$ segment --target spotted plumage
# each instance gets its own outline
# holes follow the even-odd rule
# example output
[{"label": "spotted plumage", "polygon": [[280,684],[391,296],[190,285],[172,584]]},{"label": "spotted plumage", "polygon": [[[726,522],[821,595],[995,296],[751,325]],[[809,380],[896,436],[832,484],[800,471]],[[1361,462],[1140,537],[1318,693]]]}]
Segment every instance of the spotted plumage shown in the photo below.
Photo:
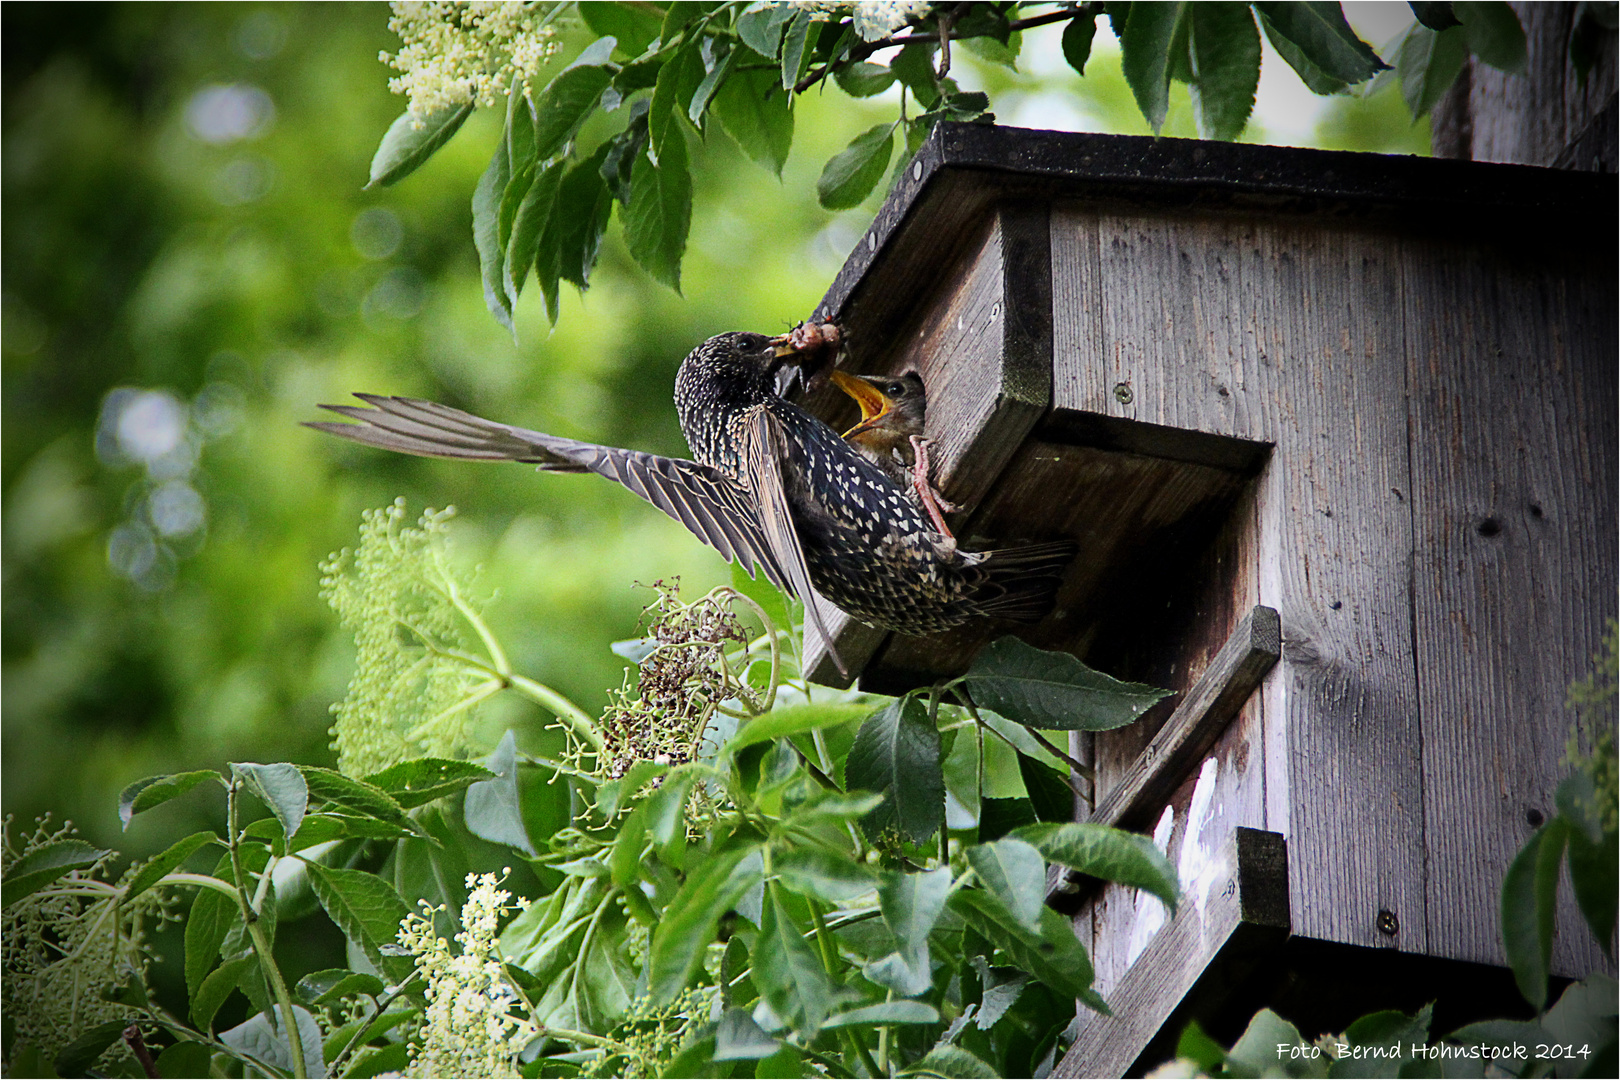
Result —
[{"label": "spotted plumage", "polygon": [[[783,364],[799,361],[801,347],[789,338],[734,332],[710,339],[689,354],[676,376],[675,405],[695,462],[570,440],[490,421],[433,402],[358,394],[371,407],[324,406],[361,424],[319,423],[309,425],[369,445],[425,456],[532,462],[547,471],[594,472],[623,484],[687,526],[700,539],[753,574],[756,568],[781,588],[808,600],[814,592],[868,625],[910,634],[936,633],[981,615],[1033,622],[1050,609],[1057,581],[1075,549],[1067,542],[967,553],[944,541],[900,484],[850,446],[826,424],[775,393],[775,374]],[[842,668],[814,603],[806,604],[809,617]]]}]

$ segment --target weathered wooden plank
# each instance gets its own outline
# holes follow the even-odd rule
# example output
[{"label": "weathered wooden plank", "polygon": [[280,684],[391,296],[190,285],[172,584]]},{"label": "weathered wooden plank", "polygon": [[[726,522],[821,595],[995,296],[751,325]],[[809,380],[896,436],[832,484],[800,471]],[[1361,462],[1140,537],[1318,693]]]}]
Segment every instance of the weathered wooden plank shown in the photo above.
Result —
[{"label": "weathered wooden plank", "polygon": [[1280,624],[1275,609],[1257,605],[1242,621],[1197,682],[1184,694],[1173,713],[1118,783],[1111,788],[1090,817],[1090,822],[1127,828],[1139,828],[1196,767],[1279,658],[1281,646]]},{"label": "weathered wooden plank", "polygon": [[[1415,241],[1408,243],[1405,297],[1412,412],[1412,505],[1418,552],[1413,583],[1423,735],[1424,824],[1428,837],[1429,938],[1434,952],[1453,957],[1501,964],[1495,899],[1511,857],[1553,808],[1553,789],[1568,769],[1562,757],[1572,716],[1563,706],[1568,685],[1585,675],[1616,597],[1616,279],[1613,255],[1588,262],[1570,256],[1559,238],[1543,250]],[[1555,971],[1575,975],[1605,965],[1566,890],[1554,952]]]},{"label": "weathered wooden plank", "polygon": [[1173,918],[1161,929],[1123,979],[1107,995],[1113,1016],[1082,1011],[1077,1039],[1051,1075],[1055,1077],[1122,1076],[1186,994],[1211,965],[1235,962],[1240,953],[1262,953],[1283,944],[1291,925],[1287,842],[1276,833],[1239,827],[1215,855],[1198,894],[1186,896]]},{"label": "weathered wooden plank", "polygon": [[[1354,223],[1189,218],[1101,213],[1099,219],[1105,354],[1102,372],[1055,373],[1054,403],[1163,425],[1273,442],[1277,447],[1256,491],[1259,601],[1281,612],[1284,658],[1265,695],[1267,805],[1288,820],[1266,819],[1294,842],[1301,932],[1364,945],[1392,942],[1377,930],[1381,910],[1396,913],[1403,947],[1423,949],[1422,932],[1406,929],[1424,912],[1420,755],[1409,597],[1411,522],[1404,500],[1407,478],[1399,270],[1394,239]],[[1099,738],[1099,781],[1115,783],[1135,756],[1137,734]]]}]

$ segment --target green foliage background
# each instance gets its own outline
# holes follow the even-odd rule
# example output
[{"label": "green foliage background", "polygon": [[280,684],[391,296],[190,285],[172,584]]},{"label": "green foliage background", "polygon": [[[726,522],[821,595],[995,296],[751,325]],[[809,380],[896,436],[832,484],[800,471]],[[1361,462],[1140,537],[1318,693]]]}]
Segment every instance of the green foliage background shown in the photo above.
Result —
[{"label": "green foliage background", "polygon": [[[4,810],[26,821],[48,810],[71,819],[98,846],[117,842],[116,793],[134,778],[248,760],[330,763],[328,706],[344,693],[353,647],[317,594],[319,560],[353,540],[361,511],[404,495],[412,507],[457,505],[459,556],[483,564],[490,619],[519,669],[535,673],[594,713],[625,667],[606,644],[631,635],[648,594],[633,585],[678,575],[699,591],[726,579],[726,567],[676,525],[623,491],[589,477],[537,477],[522,469],[433,462],[348,446],[297,426],[354,390],[419,395],[553,433],[684,455],[668,396],[675,369],[692,344],[726,329],[780,330],[809,314],[882,197],[838,215],[816,206],[815,182],[825,160],[894,110],[885,97],[857,102],[833,92],[799,101],[794,149],[779,183],[715,130],[697,158],[693,235],[678,296],[633,267],[614,228],[589,295],[563,290],[564,317],[550,333],[537,290],[517,307],[518,344],[485,311],[467,205],[501,120],[480,112],[428,166],[394,188],[362,193],[372,149],[402,104],[387,92],[378,50],[394,48],[382,5],[199,5],[8,6],[3,16]],[[187,479],[206,503],[206,529],[168,544],[173,556],[135,583],[109,565],[109,539],[142,511],[152,485],[143,469],[98,456],[98,416],[111,390],[167,389],[211,430]],[[1148,131],[1102,33],[1086,79],[1012,72],[963,57],[1005,116],[1022,96],[1059,89],[1117,134]],[[1413,126],[1397,93],[1337,99],[1324,114],[1316,141],[1335,148],[1427,152],[1427,123]],[[258,87],[270,109],[246,137],[212,144],[188,120],[210,87]],[[220,808],[197,799],[119,847],[139,857],[212,823]],[[1194,133],[1186,87],[1175,86],[1165,135]],[[485,719],[494,734],[524,717],[492,708]]]}]

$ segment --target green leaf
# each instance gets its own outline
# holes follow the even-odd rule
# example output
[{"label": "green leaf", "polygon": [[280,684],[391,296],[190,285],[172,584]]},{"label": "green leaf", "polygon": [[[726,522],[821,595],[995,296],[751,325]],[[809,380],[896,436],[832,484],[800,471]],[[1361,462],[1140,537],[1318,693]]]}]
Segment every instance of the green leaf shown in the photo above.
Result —
[{"label": "green leaf", "polygon": [[1069,730],[1110,730],[1130,723],[1171,692],[1142,684],[1120,681],[1091,668],[1069,654],[1038,649],[1008,635],[997,640],[980,653],[962,680],[978,705],[1034,728]]},{"label": "green leaf", "polygon": [[937,85],[933,59],[937,46],[931,42],[914,42],[901,48],[890,61],[890,68],[905,88],[909,90],[925,108],[931,108],[939,99],[942,89]]},{"label": "green leaf", "polygon": [[1410,2],[1408,5],[1419,22],[1430,29],[1437,31],[1442,31],[1461,24],[1452,10],[1452,4],[1447,0],[1440,0],[1440,2]]},{"label": "green leaf", "polygon": [[602,168],[612,144],[604,141],[589,157],[572,167],[564,177],[558,191],[555,211],[547,227],[537,261],[537,272],[545,285],[545,271],[539,268],[539,263],[550,257],[553,250],[559,278],[570,282],[583,291],[587,288],[611,214],[613,201],[611,193],[602,175]]},{"label": "green leaf", "polygon": [[790,151],[794,132],[794,120],[790,97],[775,86],[775,80],[770,71],[738,70],[717,90],[711,110],[726,132],[752,160],[780,176]]},{"label": "green leaf", "polygon": [[933,982],[929,937],[944,910],[952,881],[949,867],[941,866],[930,871],[909,873],[886,872],[881,879],[878,892],[880,908],[884,922],[894,937],[898,952],[867,966],[865,973],[869,979],[906,996],[924,993]]},{"label": "green leaf", "polygon": [[409,976],[413,966],[409,957],[385,954],[382,946],[394,944],[402,920],[409,914],[409,909],[392,886],[377,875],[361,871],[327,867],[313,862],[305,862],[309,883],[322,907],[354,946],[358,947],[372,964],[396,984]]},{"label": "green leaf", "polygon": [[920,701],[909,697],[896,700],[863,722],[846,759],[845,772],[846,788],[883,793],[885,801],[862,821],[863,828],[874,837],[886,831],[893,831],[918,844],[926,842],[943,822],[944,786],[938,730],[930,723]]},{"label": "green leaf", "polygon": [[285,836],[294,836],[308,808],[309,796],[308,788],[297,766],[289,763],[277,763],[265,765],[253,763],[230,763],[233,776],[270,809],[282,826]]},{"label": "green leaf", "polygon": [[99,849],[81,839],[64,839],[49,844],[26,854],[13,863],[0,886],[0,906],[9,906],[46,887],[72,871],[88,869],[101,859],[112,853],[109,849]]},{"label": "green leaf", "polygon": [[312,973],[301,978],[296,985],[295,992],[305,1004],[320,1005],[339,1002],[345,997],[356,995],[379,997],[385,992],[385,984],[373,974],[355,972],[347,969],[335,968]]},{"label": "green leaf", "polygon": [[813,20],[809,11],[799,11],[787,26],[783,38],[781,52],[781,85],[784,90],[791,90],[806,71],[814,54],[815,46],[820,36],[822,24]]},{"label": "green leaf", "polygon": [[661,26],[660,39],[666,45],[673,43],[681,36],[692,21],[705,15],[705,8],[713,5],[697,0],[674,0],[665,5],[665,16]]},{"label": "green leaf", "polygon": [[1252,6],[1268,20],[1271,29],[1296,47],[1296,51],[1322,72],[1349,85],[1362,82],[1388,67],[1366,43],[1359,39],[1345,20],[1340,4],[1329,0],[1305,0],[1305,2],[1257,2]]},{"label": "green leaf", "polygon": [[1509,867],[1501,890],[1501,917],[1504,950],[1521,994],[1538,1013],[1546,1005],[1558,877],[1569,828],[1563,818],[1555,818],[1531,836]]},{"label": "green leaf", "polygon": [[822,1025],[823,1029],[853,1026],[873,1026],[887,1024],[934,1024],[940,1022],[940,1015],[933,1006],[921,1001],[896,1000],[864,1006],[828,1017]]},{"label": "green leaf", "polygon": [[1399,1070],[1401,1065],[1414,1059],[1411,1048],[1428,1044],[1433,1007],[1432,1002],[1410,1016],[1396,1010],[1386,1010],[1362,1016],[1345,1029],[1343,1042],[1364,1053],[1350,1055],[1331,1066],[1330,1075],[1334,1077],[1386,1077]]},{"label": "green leaf", "polygon": [[1005,798],[987,796],[981,799],[978,831],[979,842],[993,842],[1023,827],[1035,824],[1037,819],[1032,803],[1027,797]]},{"label": "green leaf", "polygon": [[[961,43],[972,53],[989,62],[1017,71],[1018,50],[990,36],[965,37]],[[1016,43],[1021,39],[1013,37],[1012,42]]]},{"label": "green leaf", "polygon": [[834,905],[841,904],[873,891],[877,884],[877,876],[869,867],[846,855],[805,847],[795,847],[784,852],[773,859],[773,869],[782,885],[795,892],[820,899]]},{"label": "green leaf", "polygon": [[661,860],[667,865],[677,870],[684,869],[683,855],[686,838],[686,821],[685,812],[694,780],[693,773],[676,769],[643,804],[647,820],[647,831]]},{"label": "green leaf", "polygon": [[536,134],[537,120],[534,107],[527,94],[526,87],[516,86],[508,94],[508,106],[504,136],[507,140],[509,164],[514,173],[536,161]]},{"label": "green leaf", "polygon": [[1453,84],[1467,60],[1466,40],[1461,29],[1456,28],[1438,34],[1423,27],[1413,27],[1400,46],[1396,55],[1397,72],[1401,81],[1401,92],[1415,120],[1428,113]]},{"label": "green leaf", "polygon": [[741,49],[734,49],[722,40],[716,47],[721,53],[715,58],[712,66],[693,92],[687,111],[688,118],[700,131],[704,130],[708,107],[718,89],[730,75],[744,54]]},{"label": "green leaf", "polygon": [[668,773],[671,766],[643,759],[633,763],[619,779],[602,783],[597,789],[596,808],[605,818],[611,819],[651,781]]},{"label": "green leaf", "polygon": [[743,42],[766,59],[775,59],[781,47],[783,34],[787,24],[795,17],[796,10],[789,4],[772,4],[746,11],[737,17],[736,30]]},{"label": "green leaf", "polygon": [[759,1060],[768,1057],[777,1052],[782,1043],[764,1032],[745,1009],[732,1007],[723,1014],[715,1034],[715,1048],[712,1060],[717,1062],[743,1060]]},{"label": "green leaf", "polygon": [[1620,848],[1613,833],[1596,844],[1577,828],[1570,828],[1569,833],[1568,861],[1574,893],[1580,908],[1595,938],[1609,955],[1613,956],[1612,942],[1620,906]]},{"label": "green leaf", "polygon": [[1083,76],[1085,67],[1091,53],[1096,27],[1096,17],[1092,15],[1081,15],[1072,20],[1065,26],[1061,40],[1062,53],[1069,66],[1078,74]]},{"label": "green leaf", "polygon": [[802,703],[780,707],[747,721],[723,747],[721,756],[734,754],[748,746],[822,728],[840,725],[872,714],[872,706],[856,702],[837,702]]},{"label": "green leaf", "polygon": [[1194,78],[1190,88],[1200,136],[1223,140],[1235,140],[1242,131],[1253,108],[1260,73],[1261,51],[1259,32],[1249,8],[1238,4],[1193,4],[1190,10],[1190,54]]},{"label": "green leaf", "polygon": [[1236,1076],[1258,1076],[1274,1074],[1279,1063],[1279,1047],[1299,1046],[1305,1044],[1297,1028],[1269,1009],[1261,1009],[1253,1018],[1243,1034],[1227,1053],[1227,1071]]},{"label": "green leaf", "polygon": [[1158,898],[1174,912],[1179,900],[1179,885],[1176,870],[1149,838],[1100,824],[1071,822],[1062,824],[1037,824],[1018,829],[1011,835],[1034,846],[1047,861],[1059,864],[1103,880],[1116,882],[1145,890]]},{"label": "green leaf", "polygon": [[683,139],[678,118],[686,113],[684,102],[690,102],[696,86],[704,76],[699,41],[693,40],[681,46],[659,71],[648,115],[649,143],[654,161],[658,161],[670,138]]},{"label": "green leaf", "polygon": [[210,1030],[216,1015],[225,1002],[240,986],[243,976],[254,970],[258,965],[257,957],[250,951],[226,961],[207,975],[192,996],[189,1008],[189,1017],[198,1028],[204,1031]]},{"label": "green leaf", "polygon": [[[1541,1019],[1541,1025],[1551,1037],[1550,1041],[1578,1048],[1569,1063],[1577,1067],[1561,1069],[1554,1075],[1567,1075],[1577,1072],[1582,1076],[1606,1076],[1614,1070],[1598,1071],[1594,1067],[1603,1058],[1602,1049],[1607,1044],[1611,1061],[1616,1037],[1617,1006],[1617,987],[1614,979],[1599,972],[1567,987],[1553,1006]],[[1581,1052],[1581,1048],[1596,1052],[1589,1058]]]},{"label": "green leaf", "polygon": [[364,189],[391,185],[411,174],[451,139],[474,110],[475,104],[470,101],[459,105],[446,107],[423,119],[419,128],[409,110],[401,114],[390,126],[379,145],[370,166],[369,180]]},{"label": "green leaf", "polygon": [[1177,1043],[1176,1057],[1193,1061],[1201,1072],[1212,1075],[1220,1070],[1226,1059],[1226,1049],[1205,1033],[1196,1020],[1189,1020]]},{"label": "green leaf", "polygon": [[476,763],[434,758],[421,758],[402,762],[364,779],[366,783],[387,793],[403,808],[410,809],[463,790],[473,783],[492,778],[494,774]]},{"label": "green leaf", "polygon": [[612,37],[616,39],[617,46],[624,54],[632,57],[641,55],[650,43],[659,36],[662,21],[639,3],[593,2],[577,6],[578,13],[586,26],[600,37]]},{"label": "green leaf", "polygon": [[162,1051],[155,1060],[157,1075],[165,1080],[181,1080],[185,1078],[209,1076],[213,1050],[204,1043],[193,1041],[181,1041],[173,1044]]},{"label": "green leaf", "polygon": [[[200,888],[195,897],[184,924],[185,958],[185,975],[188,995],[194,998],[220,952],[221,947],[233,928],[240,923],[240,908],[234,900],[211,888]],[[231,861],[227,855],[215,869],[218,877],[222,868],[228,875]]]},{"label": "green leaf", "polygon": [[510,300],[504,286],[504,256],[500,236],[500,217],[503,198],[510,176],[507,140],[501,139],[475,190],[472,202],[474,241],[479,255],[486,305],[499,323],[515,335]]},{"label": "green leaf", "polygon": [[1064,774],[1044,763],[1022,752],[1017,752],[1019,770],[1036,817],[1039,821],[1060,823],[1073,821],[1075,816],[1075,795]]},{"label": "green leaf", "polygon": [[917,1075],[947,1077],[953,1080],[977,1080],[981,1078],[997,1078],[1001,1076],[989,1063],[967,1050],[952,1043],[940,1043],[932,1048],[920,1061],[906,1069],[901,1075]]},{"label": "green leaf", "polygon": [[1081,999],[1096,1008],[1101,1002],[1090,988],[1094,973],[1090,959],[1067,920],[1050,908],[1042,907],[1039,933],[1029,930],[991,894],[982,889],[962,889],[951,895],[948,906],[973,929],[1005,953],[1014,965],[1044,983],[1060,996]]},{"label": "green leaf", "polygon": [[815,950],[804,938],[803,929],[794,923],[780,898],[778,884],[767,883],[761,924],[753,955],[753,979],[764,1000],[779,1017],[790,1024],[806,1042],[814,1038],[828,1014],[836,990]]},{"label": "green leaf", "polygon": [[535,103],[536,124],[534,146],[536,160],[545,161],[556,155],[574,135],[597,107],[603,93],[612,81],[616,69],[606,63],[606,54],[599,49],[603,42],[598,40],[591,49],[553,79]]},{"label": "green leaf", "polygon": [[1526,37],[1517,15],[1509,4],[1496,0],[1457,0],[1452,6],[1456,17],[1461,21],[1463,33],[1474,56],[1488,64],[1510,74],[1524,75],[1527,67],[1527,48]]},{"label": "green leaf", "polygon": [[187,792],[209,778],[219,778],[219,774],[213,770],[200,770],[189,772],[149,777],[129,785],[121,792],[119,800],[119,817],[126,830],[134,815],[146,811]]},{"label": "green leaf", "polygon": [[191,835],[173,844],[163,852],[147,861],[128,884],[122,903],[126,904],[156,884],[198,850],[209,843],[221,843],[218,837],[210,831],[202,831]]},{"label": "green leaf", "polygon": [[893,124],[880,124],[857,136],[846,149],[833,156],[826,164],[817,182],[818,199],[823,207],[833,210],[849,209],[858,206],[876,187],[887,171],[894,145]]},{"label": "green leaf", "polygon": [[1123,73],[1141,112],[1156,134],[1161,129],[1167,114],[1172,55],[1187,3],[1132,3],[1121,40]]},{"label": "green leaf", "polygon": [[838,86],[851,97],[862,98],[873,96],[885,90],[895,82],[896,76],[889,66],[861,61],[841,66],[834,71],[834,78]]},{"label": "green leaf", "polygon": [[656,167],[644,154],[636,157],[631,179],[630,200],[622,215],[626,245],[634,259],[656,280],[678,291],[680,287],[680,266],[690,228],[692,188],[684,136],[667,139]]},{"label": "green leaf", "polygon": [[97,1025],[82,1033],[58,1053],[55,1059],[56,1075],[72,1077],[84,1075],[107,1048],[120,1039],[129,1022],[125,1020],[116,1020]]},{"label": "green leaf", "polygon": [[323,809],[335,808],[349,815],[370,818],[422,835],[420,828],[405,814],[404,809],[390,794],[373,784],[346,776],[334,770],[312,766],[299,766],[299,770],[305,782],[310,799],[320,804]]},{"label": "green leaf", "polygon": [[1260,25],[1267,40],[1313,93],[1324,96],[1344,93],[1349,86],[1346,82],[1327,73],[1310,60],[1302,50],[1273,26],[1263,11],[1256,10]]},{"label": "green leaf", "polygon": [[555,248],[548,260],[549,265],[541,267],[538,262],[542,234],[556,219],[558,193],[567,163],[558,161],[539,172],[529,187],[517,209],[503,263],[503,273],[508,294],[515,298],[521,291],[531,266],[536,267],[553,326],[556,320],[558,268]]},{"label": "green leaf", "polygon": [[652,938],[648,966],[648,994],[655,1003],[668,1004],[685,987],[702,962],[706,946],[715,939],[720,918],[736,904],[743,894],[763,879],[763,859],[758,846],[747,846],[714,856],[698,873],[690,875],[666,908]]},{"label": "green leaf", "polygon": [[1033,933],[1040,933],[1040,913],[1044,906],[1045,882],[1045,860],[1036,848],[1018,838],[1004,838],[993,842],[971,846],[965,853],[968,862],[985,888],[996,897],[1020,925]]},{"label": "green leaf", "polygon": [[493,843],[508,845],[531,857],[537,854],[523,822],[520,791],[518,783],[514,733],[509,728],[492,754],[483,764],[497,777],[472,785],[467,792],[464,807],[464,822],[473,835]]}]

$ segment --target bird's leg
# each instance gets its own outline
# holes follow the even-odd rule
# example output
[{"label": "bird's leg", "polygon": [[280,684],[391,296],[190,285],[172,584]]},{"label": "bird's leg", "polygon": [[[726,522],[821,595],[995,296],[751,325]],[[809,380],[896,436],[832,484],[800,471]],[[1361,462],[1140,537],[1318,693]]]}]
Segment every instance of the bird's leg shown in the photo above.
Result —
[{"label": "bird's leg", "polygon": [[959,507],[945,499],[938,493],[929,480],[928,440],[912,434],[910,441],[915,457],[913,469],[913,484],[921,502],[939,532],[947,538],[954,539],[953,534],[944,520],[942,511],[956,511]]}]

